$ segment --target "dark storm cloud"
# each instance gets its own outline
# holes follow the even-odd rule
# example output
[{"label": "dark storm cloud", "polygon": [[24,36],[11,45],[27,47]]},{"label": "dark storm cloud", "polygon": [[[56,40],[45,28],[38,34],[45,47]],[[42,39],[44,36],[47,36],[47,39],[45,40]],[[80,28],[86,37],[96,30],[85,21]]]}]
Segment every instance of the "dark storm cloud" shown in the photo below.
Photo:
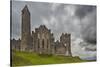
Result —
[{"label": "dark storm cloud", "polygon": [[87,14],[84,18],[85,19],[80,20],[82,21],[81,25],[82,31],[81,29],[82,36],[84,40],[90,43],[96,44],[96,10],[92,10],[92,12]]},{"label": "dark storm cloud", "polygon": [[96,10],[96,6],[91,6],[87,5],[89,6],[85,5],[82,5],[78,6],[78,7],[76,11],[76,16],[78,16],[80,18],[84,18],[87,14],[92,12],[92,11]]},{"label": "dark storm cloud", "polygon": [[91,6],[87,5],[89,6],[85,5],[81,5],[79,6],[78,6],[75,12],[76,16],[80,19],[81,23],[80,21],[81,29],[81,36],[83,37],[84,41],[91,43],[97,44],[96,43],[96,6]]},{"label": "dark storm cloud", "polygon": [[80,48],[84,48],[85,51],[96,51],[96,44],[83,41],[84,42],[80,42],[79,45],[82,47]]},{"label": "dark storm cloud", "polygon": [[96,51],[96,48],[92,49],[93,48],[85,48],[86,51]]}]

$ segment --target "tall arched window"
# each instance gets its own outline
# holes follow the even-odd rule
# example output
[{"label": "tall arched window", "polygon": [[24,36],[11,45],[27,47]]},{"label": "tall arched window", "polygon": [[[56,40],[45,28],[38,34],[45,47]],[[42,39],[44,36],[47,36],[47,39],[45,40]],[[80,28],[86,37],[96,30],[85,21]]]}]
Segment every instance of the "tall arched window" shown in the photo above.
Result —
[{"label": "tall arched window", "polygon": [[40,47],[39,42],[39,38],[38,41],[38,50]]},{"label": "tall arched window", "polygon": [[47,50],[48,48],[48,38],[47,40]]},{"label": "tall arched window", "polygon": [[42,41],[42,48],[44,48],[44,38]]}]

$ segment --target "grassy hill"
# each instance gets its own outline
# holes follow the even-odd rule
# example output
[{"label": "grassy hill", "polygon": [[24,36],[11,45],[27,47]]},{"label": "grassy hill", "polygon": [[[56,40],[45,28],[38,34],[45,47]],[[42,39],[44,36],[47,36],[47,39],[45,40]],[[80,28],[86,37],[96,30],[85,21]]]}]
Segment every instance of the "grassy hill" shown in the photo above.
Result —
[{"label": "grassy hill", "polygon": [[38,65],[51,64],[55,64],[68,63],[74,63],[83,62],[87,62],[84,60],[82,60],[78,57],[69,57],[63,56],[59,56],[51,55],[53,56],[49,55],[39,55],[35,53],[24,52],[14,51],[12,53],[12,65],[15,66],[21,66],[34,65]]}]

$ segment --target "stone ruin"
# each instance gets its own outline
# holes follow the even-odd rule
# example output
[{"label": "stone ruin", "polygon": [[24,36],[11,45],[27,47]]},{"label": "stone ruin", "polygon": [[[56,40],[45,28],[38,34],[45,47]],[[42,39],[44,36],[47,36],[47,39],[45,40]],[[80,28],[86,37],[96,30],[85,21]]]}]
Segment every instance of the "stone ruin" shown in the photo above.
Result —
[{"label": "stone ruin", "polygon": [[21,27],[22,25],[21,30],[21,41],[20,39],[18,40],[12,39],[11,42],[12,49],[16,50],[23,51],[35,52],[41,54],[50,54],[63,55],[72,56],[71,51],[71,34],[66,33],[62,33],[60,37],[60,41],[56,40],[58,41],[55,42],[54,34],[50,32],[52,31],[45,26],[46,25],[41,25],[37,28],[34,29],[36,30],[31,32],[31,26],[30,17],[30,13],[28,9],[27,4],[22,11],[22,23]]}]

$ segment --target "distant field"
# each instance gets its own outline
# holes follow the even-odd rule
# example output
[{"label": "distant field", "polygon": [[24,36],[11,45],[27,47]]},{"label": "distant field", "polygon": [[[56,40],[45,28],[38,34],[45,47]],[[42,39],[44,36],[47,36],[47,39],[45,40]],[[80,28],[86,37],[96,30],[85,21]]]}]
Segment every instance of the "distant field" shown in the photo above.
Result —
[{"label": "distant field", "polygon": [[82,60],[78,57],[69,57],[63,56],[59,56],[51,55],[53,56],[49,55],[39,55],[35,53],[33,53],[25,52],[13,51],[12,56],[12,65],[15,66],[21,66],[34,65],[38,65],[51,64],[57,64],[68,63],[72,63],[85,62],[89,62],[85,60]]}]

